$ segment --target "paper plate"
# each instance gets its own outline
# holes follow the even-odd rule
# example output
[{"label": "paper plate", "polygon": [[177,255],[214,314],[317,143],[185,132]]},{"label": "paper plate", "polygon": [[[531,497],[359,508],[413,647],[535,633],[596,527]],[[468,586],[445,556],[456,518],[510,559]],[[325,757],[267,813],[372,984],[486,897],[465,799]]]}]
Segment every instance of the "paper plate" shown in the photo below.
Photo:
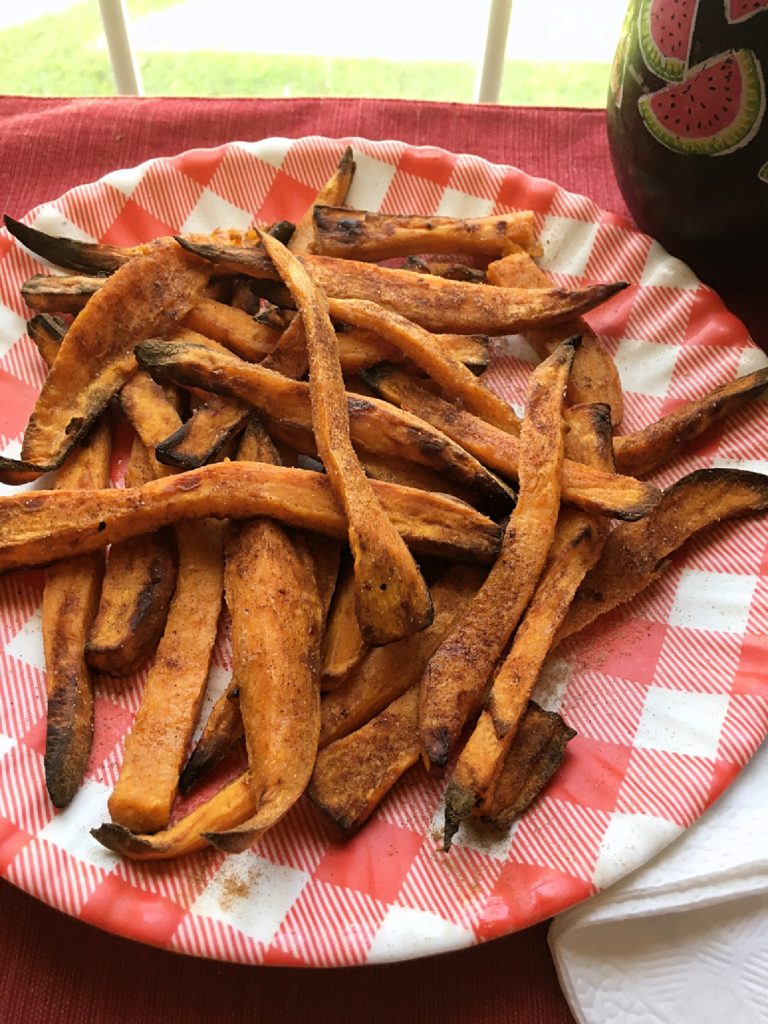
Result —
[{"label": "paper plate", "polygon": [[[768,532],[762,519],[726,523],[689,545],[658,585],[557,652],[547,664],[536,696],[578,730],[560,771],[543,796],[505,838],[492,841],[462,831],[448,857],[439,850],[443,784],[417,768],[398,784],[357,838],[342,843],[305,799],[250,852],[228,857],[213,851],[167,863],[137,864],[120,860],[95,843],[88,830],[107,819],[106,802],[121,761],[122,739],[137,709],[141,680],[96,682],[96,731],[92,758],[82,790],[67,810],[57,814],[46,796],[43,774],[45,679],[39,618],[43,573],[21,573],[0,578],[0,872],[15,885],[71,915],[121,935],[185,953],[248,963],[327,966],[382,962],[459,949],[531,925],[584,899],[641,865],[694,821],[738,773],[768,731],[765,666],[768,650]],[[477,216],[525,207],[536,212],[546,268],[565,286],[622,278],[630,287],[588,318],[619,366],[626,397],[625,431],[639,428],[693,395],[768,363],[741,325],[691,272],[625,221],[548,182],[471,156],[354,138],[358,169],[349,203],[372,210]],[[347,140],[277,139],[193,151],[110,174],[28,214],[27,222],[52,232],[124,246],[166,234],[299,218],[331,173]],[[43,365],[27,335],[19,285],[42,264],[0,232],[0,451],[13,456],[43,377]],[[758,400],[681,454],[656,480],[665,485],[694,468],[716,465],[767,471],[768,405]],[[535,356],[521,338],[500,344],[486,380],[517,404]],[[211,697],[222,690],[228,674],[226,652],[220,652],[212,674]]]}]

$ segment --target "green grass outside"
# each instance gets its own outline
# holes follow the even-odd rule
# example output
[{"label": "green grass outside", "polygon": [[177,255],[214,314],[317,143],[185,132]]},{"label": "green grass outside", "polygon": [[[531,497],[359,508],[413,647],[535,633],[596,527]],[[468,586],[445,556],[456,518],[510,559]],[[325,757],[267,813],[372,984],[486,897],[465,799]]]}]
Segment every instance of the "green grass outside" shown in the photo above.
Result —
[{"label": "green grass outside", "polygon": [[[403,62],[367,59],[339,59],[290,55],[283,56],[204,51],[188,53],[158,52],[137,54],[146,95],[229,95],[270,97],[311,95],[389,97],[451,101],[471,101],[476,71],[471,62]],[[59,14],[51,15],[0,32],[0,92],[35,95],[112,95],[114,86],[106,48],[97,49],[102,33],[97,5],[89,0]],[[603,107],[607,91],[608,65],[597,63],[550,64],[529,62],[507,62],[500,100],[504,103]],[[170,6],[177,0],[131,0],[130,12],[132,19]]]}]

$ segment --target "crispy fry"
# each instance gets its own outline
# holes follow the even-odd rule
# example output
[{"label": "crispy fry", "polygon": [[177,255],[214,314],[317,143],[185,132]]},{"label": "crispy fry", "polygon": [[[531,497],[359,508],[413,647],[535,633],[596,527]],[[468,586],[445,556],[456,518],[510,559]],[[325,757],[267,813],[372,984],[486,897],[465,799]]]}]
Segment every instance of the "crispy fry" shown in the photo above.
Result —
[{"label": "crispy fry", "polygon": [[34,342],[48,369],[52,366],[58,353],[59,347],[67,329],[67,324],[59,318],[46,314],[39,314],[27,322],[27,332]]},{"label": "crispy fry", "polygon": [[768,510],[768,476],[740,470],[712,468],[696,471],[682,478],[664,492],[661,502],[645,519],[635,524],[621,524],[609,536],[600,559],[585,578],[557,635],[554,646],[567,637],[584,628],[602,614],[628,601],[657,579],[664,567],[664,560],[694,534],[721,521]]},{"label": "crispy fry", "polygon": [[[516,479],[519,450],[517,439],[426,390],[413,378],[398,368],[387,364],[380,365],[364,373],[364,378],[378,394],[429,423],[461,445],[486,465],[509,479]],[[562,500],[585,511],[627,520],[641,518],[659,501],[660,493],[657,488],[629,477],[612,475],[565,459],[563,465]]]},{"label": "crispy fry", "polygon": [[[43,595],[42,626],[48,708],[44,764],[46,787],[55,807],[64,807],[69,803],[80,786],[90,755],[93,727],[93,703],[90,675],[84,659],[85,640],[97,606],[104,564],[103,555],[97,552],[62,562],[48,571]],[[110,450],[110,431],[108,422],[102,421],[96,427],[85,445],[74,450],[57,474],[56,487],[70,491],[76,496],[79,491],[106,486],[109,478]]]},{"label": "crispy fry", "polygon": [[[461,821],[480,808],[483,812],[492,800],[494,789],[554,637],[585,574],[596,562],[607,536],[607,526],[602,519],[566,508],[561,510],[547,562],[513,640],[510,651],[494,678],[488,702],[458,759],[446,792],[444,847],[448,849]],[[572,410],[565,439],[566,450],[571,456],[595,460],[599,468],[610,469],[613,464],[610,412],[608,405],[582,406]]]},{"label": "crispy fry", "polygon": [[401,268],[413,272],[429,274],[453,280],[478,283],[484,283],[486,279],[486,271],[460,263],[435,260],[426,261],[420,257],[408,256]]},{"label": "crispy fry", "polygon": [[239,692],[236,683],[232,681],[213,706],[200,736],[179,778],[179,793],[187,796],[199,783],[226,755],[243,737],[244,733],[242,717],[239,706]]},{"label": "crispy fry", "polygon": [[136,366],[132,348],[138,340],[170,328],[182,312],[194,302],[208,277],[194,260],[180,259],[176,250],[159,249],[130,261],[117,271],[77,318],[63,340],[58,357],[44,384],[26,431],[22,448],[22,459],[35,465],[52,467],[59,465],[77,439],[82,436],[112,395],[124,384]]},{"label": "crispy fry", "polygon": [[215,394],[207,403],[198,407],[189,419],[156,446],[155,455],[160,463],[184,470],[195,469],[214,459],[228,442],[239,434],[247,422],[249,415],[249,408],[238,400]]},{"label": "crispy fry", "polygon": [[661,419],[634,433],[615,437],[614,444],[618,471],[640,476],[655,470],[678,452],[681,445],[699,436],[711,426],[725,418],[748,402],[758,397],[768,386],[768,368],[763,368],[719,386],[702,397],[685,403]]},{"label": "crispy fry", "polygon": [[328,256],[370,261],[383,260],[414,253],[433,254],[449,254],[462,253],[490,257],[500,256],[509,241],[528,249],[535,247],[533,212],[523,211],[495,216],[467,219],[443,217],[402,216],[341,208],[318,203],[314,207],[314,242],[311,252]]},{"label": "crispy fry", "polygon": [[432,625],[421,633],[394,644],[371,650],[359,664],[350,671],[338,687],[324,697],[321,707],[320,748],[324,747],[360,727],[408,689],[417,685],[429,659],[447,634],[458,613],[463,610],[482,582],[485,574],[481,570],[464,566],[454,566],[442,575],[431,588],[435,615]]},{"label": "crispy fry", "polygon": [[[545,328],[526,331],[526,337],[541,358],[546,358],[562,340],[574,333],[582,334],[582,344],[574,359],[567,390],[568,401],[573,405],[587,403],[604,402],[610,405],[613,424],[621,423],[623,415],[623,398],[620,379],[614,361],[584,319],[576,319],[557,328]],[[517,246],[513,252],[488,267],[487,276],[488,282],[498,286],[541,288],[551,286],[552,282],[549,276],[536,265],[532,256]]]},{"label": "crispy fry", "polygon": [[336,169],[331,177],[319,192],[312,207],[308,209],[296,225],[296,230],[288,243],[288,248],[297,253],[310,252],[314,239],[314,221],[313,212],[316,204],[335,206],[342,206],[345,202],[355,174],[356,168],[352,148],[347,146],[342,155]]},{"label": "crispy fry", "polygon": [[241,310],[210,299],[200,299],[184,317],[182,323],[186,327],[221,343],[241,358],[250,361],[259,361],[272,352],[278,342],[281,331],[257,321],[253,317]]},{"label": "crispy fry", "polygon": [[109,822],[91,830],[91,835],[107,848],[120,855],[136,860],[153,860],[173,858],[199,851],[209,845],[204,833],[222,831],[235,827],[255,813],[256,806],[247,772],[236,778],[169,828],[153,834],[136,834],[123,826]]},{"label": "crispy fry", "polygon": [[318,755],[307,792],[312,802],[347,834],[357,831],[404,772],[418,761],[419,753],[419,739],[417,725],[418,701],[418,686],[413,686],[357,731],[325,747]]},{"label": "crispy fry", "polygon": [[[367,474],[370,478],[435,492],[449,494],[477,507],[482,511],[492,513],[494,506],[484,501],[481,495],[474,494],[466,487],[452,482],[436,471],[403,459],[396,459],[391,456],[363,454],[360,460]],[[509,510],[503,503],[494,507],[500,513]]]},{"label": "crispy fry", "polygon": [[356,609],[361,632],[366,642],[377,644],[389,643],[419,631],[431,622],[432,612],[428,589],[411,554],[381,507],[354,453],[349,432],[349,413],[333,330],[325,297],[312,282],[298,259],[276,241],[264,235],[263,244],[295,298],[303,319],[310,369],[310,393],[313,432],[331,486],[347,517],[349,544],[353,555],[356,586]]},{"label": "crispy fry", "polygon": [[51,235],[15,220],[6,214],[3,219],[7,230],[29,250],[56,265],[84,274],[111,274],[136,254],[137,250],[124,249],[103,244],[97,244]]},{"label": "crispy fry", "polygon": [[[310,777],[316,754],[320,726],[319,659],[323,611],[313,561],[302,538],[269,519],[257,519],[230,526],[226,547],[225,589],[232,622],[233,678],[236,682],[248,755],[250,780],[258,810],[257,819],[207,838],[226,851],[243,850],[268,827],[277,822],[302,794]],[[278,456],[262,428],[252,421],[239,451],[239,459],[278,462]]]},{"label": "crispy fry", "polygon": [[[327,479],[319,473],[253,463],[239,465],[223,463],[151,482],[139,488],[98,490],[75,495],[62,491],[36,491],[0,497],[0,571],[42,565],[102,548],[109,544],[152,531],[183,519],[273,517],[286,524],[341,539],[346,536],[346,520],[337,505]],[[497,525],[467,505],[449,497],[372,480],[372,486],[391,521],[415,551],[461,561],[488,563],[496,555],[500,539]]]},{"label": "crispy fry", "polygon": [[185,753],[199,712],[215,639],[223,592],[223,561],[220,524],[187,522],[178,526],[176,533],[179,555],[179,567],[176,589],[156,657],[145,684],[140,707],[131,732],[126,739],[124,759],[119,777],[108,803],[111,820],[133,831],[154,832],[167,826]]},{"label": "crispy fry", "polygon": [[329,612],[328,619],[322,645],[321,667],[321,689],[334,689],[367,654],[368,647],[361,634],[355,611],[355,586],[353,566],[349,563],[340,576]]},{"label": "crispy fry", "polygon": [[[573,292],[559,289],[488,289],[472,284],[376,266],[356,261],[307,254],[298,257],[316,285],[330,297],[375,301],[433,332],[482,333],[491,335],[521,332],[531,327],[570,320],[604,302],[626,286],[624,282],[594,285]],[[274,281],[278,275],[263,249],[190,242],[180,237],[179,244],[225,270]]]},{"label": "crispy fry", "polygon": [[483,586],[429,662],[420,684],[419,727],[423,754],[433,765],[444,766],[473,706],[477,703],[495,666],[532,595],[553,536],[558,513],[563,452],[562,405],[568,372],[578,340],[574,337],[535,369],[530,380],[520,439],[519,468],[520,486],[518,502],[506,529],[500,554]]},{"label": "crispy fry", "polygon": [[34,275],[22,284],[20,292],[27,306],[39,313],[67,313],[76,314],[82,310],[93,295],[102,290],[106,282],[106,278],[82,276],[70,276],[64,277],[39,274]]},{"label": "crispy fry", "polygon": [[567,744],[576,734],[557,713],[544,711],[531,701],[516,733],[492,795],[482,808],[474,811],[494,827],[506,829],[519,817],[542,791],[562,761]]},{"label": "crispy fry", "polygon": [[379,334],[402,351],[434,379],[448,396],[462,401],[472,412],[501,429],[516,435],[520,428],[519,420],[511,406],[488,389],[461,363],[444,352],[437,340],[430,332],[409,321],[403,317],[372,302],[329,299],[329,308],[334,316]]},{"label": "crispy fry", "polygon": [[[100,672],[115,676],[126,676],[137,670],[153,653],[163,632],[176,583],[177,563],[175,542],[171,531],[166,529],[113,545],[110,550],[97,612],[89,631],[85,651],[88,664]],[[126,473],[126,486],[138,486],[155,478],[155,465],[142,441],[135,436]]]},{"label": "crispy fry", "polygon": [[[185,386],[192,385],[227,394],[253,406],[272,423],[305,431],[312,429],[311,384],[293,381],[268,369],[238,361],[235,357],[198,346],[167,342],[149,341],[136,346],[136,357],[155,377],[170,380]],[[346,395],[346,404],[349,427],[354,445],[370,453],[410,459],[418,464],[438,469],[451,479],[467,486],[498,507],[508,508],[512,502],[510,490],[462,448],[420,420],[379,400]],[[161,459],[168,459],[168,447],[177,443],[169,438],[160,448]]]}]

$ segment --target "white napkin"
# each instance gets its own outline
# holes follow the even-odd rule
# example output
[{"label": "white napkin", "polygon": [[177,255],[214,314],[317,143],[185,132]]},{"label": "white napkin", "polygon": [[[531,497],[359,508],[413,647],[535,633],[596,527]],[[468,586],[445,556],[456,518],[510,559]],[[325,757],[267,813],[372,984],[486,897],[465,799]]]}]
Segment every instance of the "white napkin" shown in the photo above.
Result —
[{"label": "white napkin", "polygon": [[689,1024],[766,1024],[768,1020],[768,742],[705,816],[648,864],[597,897],[559,916],[550,927],[549,941],[564,993],[579,1024]]}]

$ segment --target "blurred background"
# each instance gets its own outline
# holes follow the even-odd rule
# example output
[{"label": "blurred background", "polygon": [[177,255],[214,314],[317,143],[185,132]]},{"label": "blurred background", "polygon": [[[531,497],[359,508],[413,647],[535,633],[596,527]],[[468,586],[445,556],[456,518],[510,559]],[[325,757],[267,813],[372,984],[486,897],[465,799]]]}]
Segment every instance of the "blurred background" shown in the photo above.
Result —
[{"label": "blurred background", "polygon": [[[150,95],[357,96],[454,101],[488,100],[521,105],[604,106],[610,64],[623,17],[626,0],[585,0],[577,6],[567,0],[391,0],[378,4],[331,0],[123,0],[13,0],[0,4],[0,93],[46,96],[112,94],[119,91]],[[111,24],[112,47],[122,32],[122,12],[127,32],[121,88],[116,87],[102,16]],[[483,60],[490,47],[491,66],[486,62],[483,82]]]}]

